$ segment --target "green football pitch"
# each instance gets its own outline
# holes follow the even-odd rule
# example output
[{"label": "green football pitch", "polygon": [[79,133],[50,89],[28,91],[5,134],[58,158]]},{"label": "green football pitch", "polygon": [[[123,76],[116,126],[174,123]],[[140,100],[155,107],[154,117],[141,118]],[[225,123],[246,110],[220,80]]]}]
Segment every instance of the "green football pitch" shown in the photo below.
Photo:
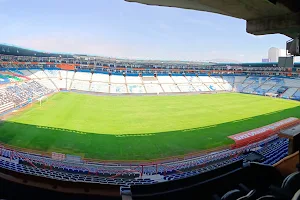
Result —
[{"label": "green football pitch", "polygon": [[48,99],[41,106],[37,103],[22,111],[16,112],[0,123],[0,141],[7,144],[23,148],[48,152],[58,152],[78,155],[88,158],[93,158],[109,160],[145,160],[180,155],[234,143],[227,136],[259,127],[290,117],[300,117],[300,102],[251,95],[231,93],[202,95],[158,96],[96,96],[74,93],[58,93]]}]

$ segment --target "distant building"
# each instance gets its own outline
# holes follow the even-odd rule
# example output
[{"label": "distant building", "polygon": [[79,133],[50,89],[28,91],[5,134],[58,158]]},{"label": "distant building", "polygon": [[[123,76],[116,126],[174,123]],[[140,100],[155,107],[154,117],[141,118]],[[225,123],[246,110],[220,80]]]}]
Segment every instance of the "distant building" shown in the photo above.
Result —
[{"label": "distant building", "polygon": [[262,63],[269,63],[270,61],[270,59],[268,58],[263,58],[262,61]]},{"label": "distant building", "polygon": [[286,55],[286,50],[273,47],[269,49],[268,54],[268,58],[270,62],[278,62],[278,58],[281,57],[285,57]]}]

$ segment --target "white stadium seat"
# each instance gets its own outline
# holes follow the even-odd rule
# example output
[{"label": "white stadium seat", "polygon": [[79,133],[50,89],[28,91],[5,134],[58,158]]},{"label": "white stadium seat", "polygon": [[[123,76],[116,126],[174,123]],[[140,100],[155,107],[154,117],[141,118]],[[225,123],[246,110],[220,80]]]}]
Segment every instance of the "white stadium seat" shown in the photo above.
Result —
[{"label": "white stadium seat", "polygon": [[90,81],[91,79],[92,73],[86,72],[76,72],[74,78],[74,80],[81,80]]},{"label": "white stadium seat", "polygon": [[143,83],[150,84],[158,84],[159,83],[156,77],[150,76],[144,76],[143,78],[142,76]]},{"label": "white stadium seat", "polygon": [[163,88],[164,92],[171,92],[169,93],[174,92],[180,92],[180,91],[177,85],[173,84],[161,84],[162,88]]},{"label": "white stadium seat", "polygon": [[212,91],[220,91],[225,90],[218,85],[219,84],[212,83],[205,83],[206,86]]},{"label": "white stadium seat", "polygon": [[286,90],[282,95],[282,97],[286,98],[290,98],[291,97],[297,92],[298,88],[290,88]]},{"label": "white stadium seat", "polygon": [[210,76],[211,79],[216,83],[222,83],[223,81],[223,79],[219,76]]},{"label": "white stadium seat", "polygon": [[145,88],[146,88],[146,92],[149,93],[162,93],[163,91],[159,84],[144,84]]},{"label": "white stadium seat", "polygon": [[58,89],[67,89],[66,82],[67,79],[52,78],[51,80],[52,80]]},{"label": "white stadium seat", "polygon": [[214,83],[213,79],[212,79],[208,76],[199,76],[198,78],[202,81],[200,82],[207,83]]},{"label": "white stadium seat", "polygon": [[34,75],[30,77],[34,79],[35,78],[41,79],[44,78],[48,78],[48,77],[44,72],[43,70],[37,69],[30,69],[29,71]]},{"label": "white stadium seat", "polygon": [[59,78],[59,70],[44,70],[44,73],[48,76],[46,77],[53,78]]},{"label": "white stadium seat", "polygon": [[128,89],[128,92],[131,93],[146,93],[144,86],[140,84],[129,84],[127,85]]},{"label": "white stadium seat", "polygon": [[233,76],[223,76],[223,81],[224,83],[228,83],[232,85],[233,85],[235,81],[235,77]]},{"label": "white stadium seat", "polygon": [[85,81],[73,80],[70,90],[71,89],[85,91],[89,91],[90,83],[89,81]]},{"label": "white stadium seat", "polygon": [[125,77],[122,75],[111,75],[110,78],[110,83],[116,83],[125,84]]},{"label": "white stadium seat", "polygon": [[109,81],[109,76],[108,74],[94,73],[92,77],[92,82],[103,82],[108,83]]},{"label": "white stadium seat", "polygon": [[[87,91],[96,92],[117,94],[134,93],[154,93],[152,94],[160,93],[199,92],[222,91],[232,91],[248,93],[253,93],[263,95],[267,93],[276,94],[281,87],[284,86],[288,87],[287,91],[281,96],[285,98],[292,98],[293,96],[300,87],[300,79],[292,78],[263,77],[229,76],[224,75],[220,76],[175,76],[162,75],[157,77],[153,76],[143,76],[145,77],[133,76],[111,75],[99,73],[79,72],[52,69],[54,70],[28,69],[21,69],[19,70],[10,70],[10,72],[22,75],[35,80],[43,86],[52,90],[62,89]],[[9,78],[9,83],[15,83],[17,79]]]},{"label": "white stadium seat", "polygon": [[280,89],[279,88],[283,87],[280,85],[278,86],[274,86],[267,92],[270,93],[278,93],[276,92]]},{"label": "white stadium seat", "polygon": [[56,90],[57,88],[56,87],[51,80],[47,79],[37,79],[36,81],[45,87],[51,89]]},{"label": "white stadium seat", "polygon": [[210,91],[208,87],[206,85],[202,84],[193,84],[193,88],[194,87],[196,91],[201,92],[206,92]]},{"label": "white stadium seat", "polygon": [[[30,79],[32,75],[33,76],[31,72],[27,70],[19,70],[23,75],[29,77]],[[36,77],[35,76],[35,78],[36,78]]]},{"label": "white stadium seat", "polygon": [[137,76],[128,76],[124,77],[126,78],[126,83],[129,84],[142,84],[142,82],[141,77]]},{"label": "white stadium seat", "polygon": [[58,78],[66,79],[67,77],[67,72],[69,71],[61,70],[59,71],[60,77]]},{"label": "white stadium seat", "polygon": [[196,76],[186,76],[186,77],[188,81],[188,82],[193,83],[202,83],[198,77]]},{"label": "white stadium seat", "polygon": [[192,85],[188,84],[178,84],[178,86],[181,92],[195,92],[196,91],[194,87]]},{"label": "white stadium seat", "polygon": [[173,79],[169,76],[157,76],[157,78],[160,84],[161,83],[162,84],[167,83],[168,84],[169,83],[170,84],[174,83]]},{"label": "white stadium seat", "polygon": [[223,89],[227,91],[231,91],[233,89],[233,85],[229,83],[219,83],[218,85]]},{"label": "white stadium seat", "polygon": [[185,83],[187,84],[188,83],[188,79],[183,76],[172,76],[173,79],[176,84]]},{"label": "white stadium seat", "polygon": [[90,91],[93,92],[109,93],[109,87],[108,83],[96,82],[92,82],[90,87]]},{"label": "white stadium seat", "polygon": [[235,83],[243,83],[245,81],[246,77],[247,76],[236,76],[235,79]]},{"label": "white stadium seat", "polygon": [[269,79],[263,84],[268,85],[274,85],[272,86],[280,84],[284,84],[284,82],[282,78],[273,77]]},{"label": "white stadium seat", "polygon": [[67,71],[67,79],[73,79],[74,73],[76,72],[72,71]]},{"label": "white stadium seat", "polygon": [[292,87],[300,87],[300,79],[285,79],[284,82],[285,82],[285,86]]},{"label": "white stadium seat", "polygon": [[110,87],[110,93],[118,93],[122,94],[127,93],[127,89],[125,84],[111,84]]}]

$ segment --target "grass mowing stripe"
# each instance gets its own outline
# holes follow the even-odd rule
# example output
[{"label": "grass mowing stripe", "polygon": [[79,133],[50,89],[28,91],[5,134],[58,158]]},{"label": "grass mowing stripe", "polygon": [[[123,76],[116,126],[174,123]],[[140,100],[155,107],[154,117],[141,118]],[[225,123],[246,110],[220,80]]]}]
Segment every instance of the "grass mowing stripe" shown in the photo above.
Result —
[{"label": "grass mowing stripe", "polygon": [[184,154],[232,143],[226,136],[266,125],[290,117],[300,117],[300,102],[276,99],[258,96],[232,93],[222,94],[175,96],[104,96],[104,97],[73,93],[59,93],[49,98],[41,107],[37,104],[9,118],[0,125],[0,141],[21,147],[47,151],[56,151],[82,155],[89,158],[130,160],[135,159],[151,159]]}]

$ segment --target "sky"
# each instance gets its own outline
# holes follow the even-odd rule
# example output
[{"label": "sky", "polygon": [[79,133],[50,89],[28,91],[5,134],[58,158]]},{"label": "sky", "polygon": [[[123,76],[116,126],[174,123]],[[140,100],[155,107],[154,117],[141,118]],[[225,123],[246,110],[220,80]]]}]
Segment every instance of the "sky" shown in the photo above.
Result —
[{"label": "sky", "polygon": [[121,58],[142,59],[179,60],[192,61],[203,61],[219,59],[224,60],[232,60],[244,62],[260,62],[262,58],[266,58],[269,47],[285,48],[286,41],[290,38],[279,34],[263,36],[256,36],[246,33],[246,21],[212,13],[189,10],[145,5],[127,2],[120,0],[0,0],[0,43],[9,44],[48,52],[77,53]]}]

